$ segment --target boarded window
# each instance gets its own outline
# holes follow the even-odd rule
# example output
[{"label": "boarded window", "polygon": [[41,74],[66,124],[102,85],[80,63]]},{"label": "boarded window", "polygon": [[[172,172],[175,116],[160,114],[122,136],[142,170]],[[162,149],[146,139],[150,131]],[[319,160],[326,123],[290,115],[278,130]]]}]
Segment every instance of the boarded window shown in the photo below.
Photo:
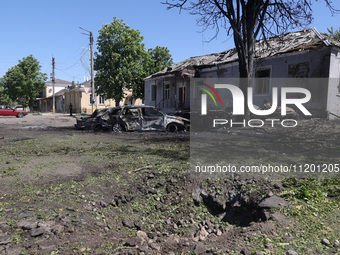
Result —
[{"label": "boarded window", "polygon": [[288,67],[288,76],[292,78],[307,78],[309,73],[309,64],[308,62],[304,62],[304,63],[293,64],[289,64]]},{"label": "boarded window", "polygon": [[179,102],[182,104],[186,103],[185,102],[185,92],[186,94],[185,89],[185,87],[179,87]]},{"label": "boarded window", "polygon": [[270,72],[271,72],[270,68],[265,68],[267,69],[260,69],[256,70],[255,77],[255,83],[254,94],[256,95],[269,94],[270,78]]}]

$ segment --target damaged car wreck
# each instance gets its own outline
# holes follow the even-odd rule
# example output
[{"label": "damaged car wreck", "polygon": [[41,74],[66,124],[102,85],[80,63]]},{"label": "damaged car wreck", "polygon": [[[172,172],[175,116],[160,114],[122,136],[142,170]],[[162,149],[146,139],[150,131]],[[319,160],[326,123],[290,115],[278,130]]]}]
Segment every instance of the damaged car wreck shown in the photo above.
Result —
[{"label": "damaged car wreck", "polygon": [[77,124],[75,124],[76,129],[84,129],[97,131],[102,130],[110,130],[116,133],[119,133],[127,131],[167,131],[171,132],[186,131],[190,131],[190,120],[184,118],[165,114],[159,111],[155,107],[147,106],[123,106],[119,107],[106,108],[100,111],[96,110],[91,116],[87,117],[77,118]]}]

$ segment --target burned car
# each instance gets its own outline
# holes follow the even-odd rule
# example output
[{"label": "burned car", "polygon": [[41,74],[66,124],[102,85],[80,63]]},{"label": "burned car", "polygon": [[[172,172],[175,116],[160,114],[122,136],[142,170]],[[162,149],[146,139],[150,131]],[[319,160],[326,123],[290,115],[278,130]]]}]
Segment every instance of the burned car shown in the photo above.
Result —
[{"label": "burned car", "polygon": [[76,129],[84,129],[98,131],[107,128],[108,124],[111,128],[111,114],[116,114],[116,112],[120,110],[120,108],[114,107],[110,108],[106,108],[101,110],[98,110],[98,109],[93,112],[91,116],[78,118],[76,119],[77,123],[75,125]]},{"label": "burned car", "polygon": [[184,131],[189,131],[190,127],[190,121],[184,118],[165,114],[150,106],[124,106],[120,107],[109,108],[96,112],[89,117],[77,119],[76,129],[94,129],[92,130],[108,129],[114,132],[118,133],[126,131],[167,131],[171,132]]},{"label": "burned car", "polygon": [[111,114],[112,126],[112,132],[135,131],[167,131],[171,132],[182,131],[189,131],[190,127],[190,121],[184,118],[165,114],[159,111],[155,107],[147,106],[123,106],[120,111],[115,114]]}]

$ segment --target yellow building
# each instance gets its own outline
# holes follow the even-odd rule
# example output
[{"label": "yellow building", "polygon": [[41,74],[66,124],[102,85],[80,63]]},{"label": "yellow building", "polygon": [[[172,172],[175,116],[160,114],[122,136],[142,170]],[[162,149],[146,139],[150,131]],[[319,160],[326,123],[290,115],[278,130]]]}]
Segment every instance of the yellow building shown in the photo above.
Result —
[{"label": "yellow building", "polygon": [[[34,109],[35,111],[46,112],[52,112],[53,108],[53,84],[51,80],[45,83],[45,87],[42,92],[41,94],[41,98],[36,98],[35,103]],[[64,94],[67,89],[67,88],[72,87],[72,82],[67,81],[59,79],[55,79],[54,86],[55,106],[55,110],[56,112],[61,113],[65,112]]]},{"label": "yellow building", "polygon": [[[73,82],[66,81],[66,80],[59,79],[55,79],[54,86],[54,92],[55,94],[63,90],[68,87],[72,86]],[[53,85],[52,80],[45,82],[45,89],[44,89],[42,94],[42,98],[46,98],[52,96],[53,96]]]},{"label": "yellow building", "polygon": [[[91,114],[96,108],[96,102],[94,105],[93,110],[91,102],[92,98],[91,87],[86,87],[86,82],[85,85],[77,85],[69,87],[65,92],[64,96],[65,102],[65,109],[68,113],[69,111],[70,104],[72,104],[72,111],[75,113],[82,113]],[[142,99],[133,99],[132,94],[132,90],[124,90],[124,98],[120,101],[119,105],[142,105]],[[101,96],[97,96],[98,110],[102,109],[116,106],[114,99],[107,99]]]}]

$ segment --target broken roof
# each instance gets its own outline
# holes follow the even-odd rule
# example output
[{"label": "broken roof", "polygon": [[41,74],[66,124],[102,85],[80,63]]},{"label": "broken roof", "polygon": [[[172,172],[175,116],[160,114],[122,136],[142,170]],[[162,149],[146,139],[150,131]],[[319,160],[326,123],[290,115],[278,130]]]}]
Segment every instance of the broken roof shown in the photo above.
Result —
[{"label": "broken roof", "polygon": [[[260,59],[285,53],[305,50],[316,49],[326,46],[335,46],[340,47],[340,42],[339,42],[328,37],[324,34],[319,33],[315,28],[300,31],[288,33],[270,38],[266,40],[260,40],[255,43],[255,58]],[[232,48],[227,51],[189,58],[163,70],[149,76],[144,80],[150,80],[159,78],[174,77],[194,77],[196,69],[199,68],[210,67],[231,62],[234,62],[238,60],[238,56],[236,48]]]}]

